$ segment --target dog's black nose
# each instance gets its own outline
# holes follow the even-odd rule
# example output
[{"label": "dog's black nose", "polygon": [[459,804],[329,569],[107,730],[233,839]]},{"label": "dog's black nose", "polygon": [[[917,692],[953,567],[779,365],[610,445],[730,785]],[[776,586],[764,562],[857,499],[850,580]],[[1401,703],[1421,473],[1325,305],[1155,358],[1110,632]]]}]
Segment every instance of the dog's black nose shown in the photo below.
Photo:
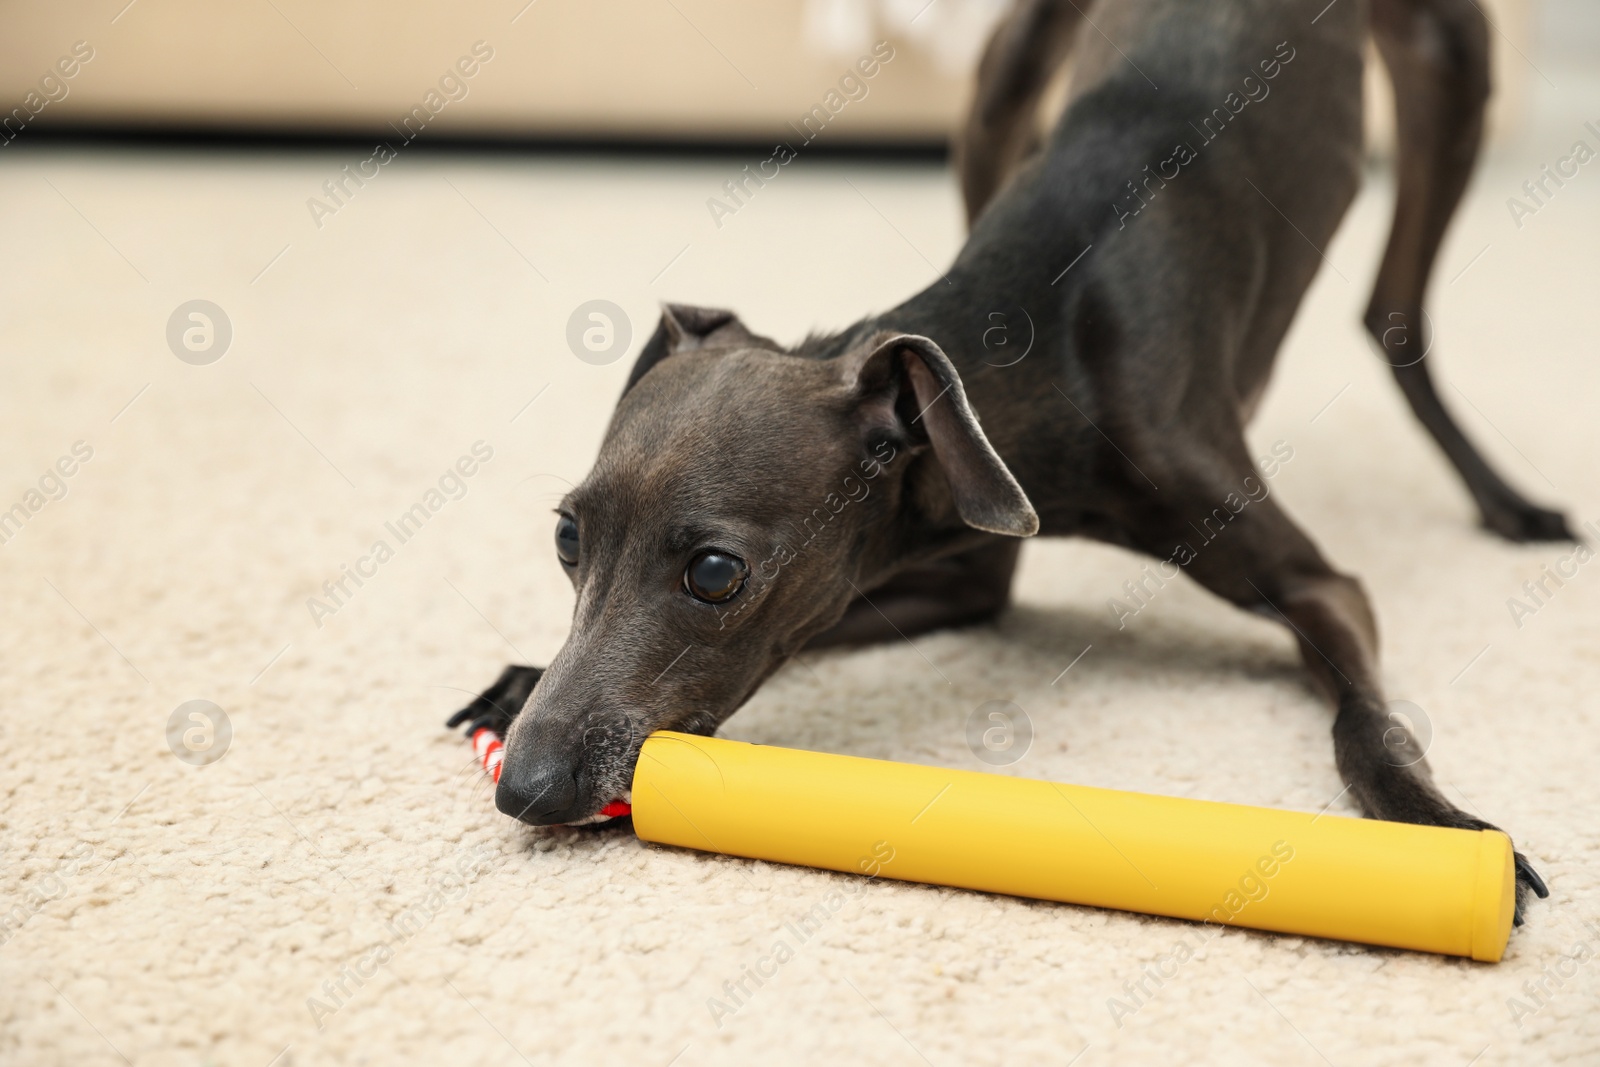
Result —
[{"label": "dog's black nose", "polygon": [[573,769],[559,762],[540,763],[524,774],[503,773],[496,789],[495,798],[497,808],[502,813],[534,825],[546,825],[563,821],[565,816],[575,805],[577,794],[577,782]]}]

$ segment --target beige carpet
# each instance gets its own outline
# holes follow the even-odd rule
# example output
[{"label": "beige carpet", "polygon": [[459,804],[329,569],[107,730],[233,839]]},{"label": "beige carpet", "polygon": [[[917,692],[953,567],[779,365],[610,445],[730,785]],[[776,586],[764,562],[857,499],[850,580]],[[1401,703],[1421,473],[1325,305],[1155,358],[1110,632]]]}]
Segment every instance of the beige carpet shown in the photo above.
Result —
[{"label": "beige carpet", "polygon": [[[609,298],[631,315],[635,351],[662,298],[732,305],[755,327],[787,339],[893,303],[925,283],[961,240],[957,200],[945,173],[799,160],[718,229],[704,205],[739,165],[399,158],[316,227],[305,203],[354,156],[152,156],[35,150],[0,167],[1,265],[0,507],[40,505],[0,550],[7,614],[0,632],[0,908],[0,1061],[21,1064],[449,1064],[1020,1063],[1076,1063],[1593,1064],[1600,1052],[1600,895],[1595,685],[1600,679],[1600,566],[1590,562],[1518,626],[1506,603],[1570,548],[1508,546],[1475,530],[1465,495],[1409,415],[1357,327],[1386,217],[1388,184],[1368,185],[1292,334],[1252,442],[1293,448],[1276,488],[1337,562],[1364,577],[1381,617],[1388,687],[1427,711],[1434,764],[1449,793],[1509,830],[1552,886],[1499,966],[1232,930],[1177,967],[1172,954],[1200,931],[1178,922],[892,883],[855,892],[767,983],[735,1006],[723,989],[785,937],[785,924],[853,882],[841,876],[645,847],[623,832],[534,831],[499,816],[464,744],[440,723],[507,661],[547,662],[563,640],[572,599],[552,553],[550,506],[586,470],[629,361],[590,366],[567,350],[564,324],[580,302]],[[967,713],[989,699],[1017,701],[1037,730],[1032,750],[1007,773],[1302,809],[1350,811],[1332,765],[1328,713],[1305,686],[1287,635],[1176,582],[1119,632],[1106,605],[1141,561],[1088,543],[1036,543],[1025,551],[1016,607],[998,626],[791,665],[727,726],[734,738],[973,768],[963,737]],[[1599,520],[1594,233],[1600,232],[1600,172],[1589,167],[1518,230],[1503,201],[1583,135],[1574,113],[1485,169],[1441,259],[1433,305],[1446,398],[1490,454],[1530,493]],[[165,339],[172,310],[197,297],[220,304],[233,326],[229,350],[209,366],[180,362]],[[233,731],[224,759],[197,768],[168,749],[168,717],[196,698],[222,707]],[[437,510],[404,545],[385,530],[479,443],[493,457],[444,485]],[[395,552],[325,613],[306,606],[382,538]],[[1112,1018],[1150,967],[1136,1012]]]}]

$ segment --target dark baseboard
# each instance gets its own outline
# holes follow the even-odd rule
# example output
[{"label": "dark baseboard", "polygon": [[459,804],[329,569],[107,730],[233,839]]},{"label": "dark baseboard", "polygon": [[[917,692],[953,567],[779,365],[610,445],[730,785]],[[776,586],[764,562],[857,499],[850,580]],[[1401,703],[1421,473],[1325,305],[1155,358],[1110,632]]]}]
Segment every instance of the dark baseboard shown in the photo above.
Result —
[{"label": "dark baseboard", "polygon": [[[26,128],[0,147],[0,160],[29,146],[109,149],[248,152],[347,151],[369,154],[380,141],[397,147],[401,139],[391,131],[344,129],[309,130],[303,128],[233,127],[173,124],[53,124]],[[750,136],[690,138],[606,134],[577,136],[563,133],[450,134],[430,131],[402,144],[405,155],[432,153],[686,158],[770,156],[780,139]],[[942,163],[950,156],[947,141],[934,139],[856,140],[819,138],[803,145],[788,141],[800,155],[864,161]]]}]

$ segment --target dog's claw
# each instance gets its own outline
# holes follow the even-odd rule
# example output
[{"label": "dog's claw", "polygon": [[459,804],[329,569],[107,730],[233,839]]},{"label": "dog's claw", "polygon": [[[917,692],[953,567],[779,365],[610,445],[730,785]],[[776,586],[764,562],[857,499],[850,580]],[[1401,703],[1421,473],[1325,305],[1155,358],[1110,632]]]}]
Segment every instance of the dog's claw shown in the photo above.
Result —
[{"label": "dog's claw", "polygon": [[492,715],[485,715],[473,719],[467,722],[465,733],[470,738],[476,734],[480,729],[488,729],[498,736],[503,739],[507,728],[501,725],[497,725],[497,718]]},{"label": "dog's claw", "polygon": [[1521,853],[1514,853],[1516,870],[1519,880],[1525,882],[1535,895],[1542,899],[1549,897],[1549,891],[1542,878]]},{"label": "dog's claw", "polygon": [[1549,897],[1549,890],[1541,877],[1522,853],[1514,853],[1514,862],[1516,874],[1515,887],[1515,901],[1513,921],[1515,926],[1524,925],[1527,903],[1530,892],[1541,899]]}]

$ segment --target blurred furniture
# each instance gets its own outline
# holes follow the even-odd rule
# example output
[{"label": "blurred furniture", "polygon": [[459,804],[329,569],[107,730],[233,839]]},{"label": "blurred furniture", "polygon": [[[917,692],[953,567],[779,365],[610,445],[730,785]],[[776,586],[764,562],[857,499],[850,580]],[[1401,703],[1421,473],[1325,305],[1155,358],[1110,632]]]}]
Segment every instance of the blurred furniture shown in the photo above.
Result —
[{"label": "blurred furniture", "polygon": [[[816,107],[877,39],[892,41],[896,56],[829,125],[828,143],[936,142],[946,137],[965,103],[972,61],[1005,0],[772,0],[757,4],[702,0],[485,0],[399,5],[371,0],[261,0],[224,4],[193,0],[58,0],[0,7],[0,107],[15,109],[77,41],[88,41],[95,55],[67,84],[67,93],[31,118],[38,128],[88,127],[213,129],[232,132],[331,133],[385,138],[479,40],[494,54],[429,124],[429,136],[761,141],[790,136],[788,126]],[[1495,25],[1497,91],[1491,128],[1506,130],[1520,112],[1531,69],[1518,53],[1529,51],[1531,0],[1480,0]],[[1387,84],[1374,72],[1370,108],[1381,113]]]}]

